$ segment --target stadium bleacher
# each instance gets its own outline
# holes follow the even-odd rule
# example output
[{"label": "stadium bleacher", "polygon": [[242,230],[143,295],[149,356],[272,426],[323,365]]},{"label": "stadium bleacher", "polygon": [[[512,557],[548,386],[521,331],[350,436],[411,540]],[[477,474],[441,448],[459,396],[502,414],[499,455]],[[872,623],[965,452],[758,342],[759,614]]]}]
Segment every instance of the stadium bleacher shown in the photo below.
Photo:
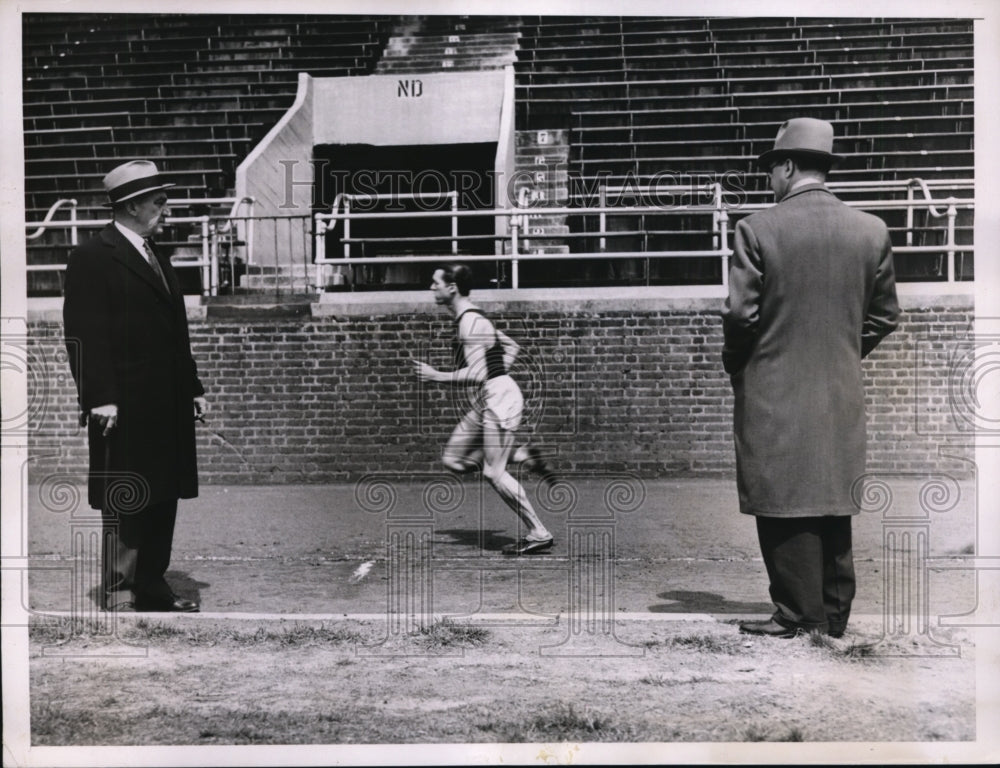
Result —
[{"label": "stadium bleacher", "polygon": [[[911,179],[970,179],[974,178],[972,28],[969,20],[941,19],[897,20],[588,18],[525,18],[517,71],[519,129],[565,131],[569,138],[569,165],[578,189],[591,197],[599,185],[643,185],[663,176],[721,179],[737,172],[749,203],[770,200],[766,179],[754,166],[754,159],[772,144],[778,125],[790,115],[819,117],[835,124],[836,150],[844,156],[835,176],[836,180],[890,182]],[[608,250],[630,251],[653,247],[683,251],[706,237],[673,228],[639,217],[617,221],[623,233],[606,241]],[[672,282],[717,282],[720,278],[717,260],[675,261],[667,278]],[[940,258],[920,255],[896,262],[903,279],[941,279]],[[972,211],[962,210],[956,226],[956,242],[971,243]],[[901,211],[883,212],[898,246],[906,241]],[[638,282],[658,282],[655,273],[631,265]],[[574,230],[596,230],[595,217],[579,217]],[[590,248],[592,239],[580,238],[571,247]],[[933,238],[928,230],[920,232],[921,243]]]},{"label": "stadium bleacher", "polygon": [[[370,74],[383,49],[390,25],[386,17],[290,16],[279,18],[242,15],[59,14],[25,14],[23,31],[24,125],[26,161],[26,213],[28,221],[41,221],[49,207],[60,198],[75,197],[80,219],[106,217],[100,179],[115,162],[139,158],[154,158],[163,173],[177,185],[177,198],[220,198],[231,191],[236,167],[293,102],[300,70],[320,77]],[[64,235],[29,245],[29,264],[60,263],[66,259],[67,239]],[[28,290],[34,293],[60,292],[57,273],[35,272]],[[173,207],[172,214],[182,216],[206,211]],[[166,239],[184,240],[184,232],[166,234]]]},{"label": "stadium bleacher", "polygon": [[[32,13],[23,15],[23,67],[27,221],[40,222],[56,199],[75,197],[80,219],[106,217],[99,181],[112,163],[151,157],[177,186],[177,198],[231,195],[236,167],[294,101],[299,71],[318,77],[515,67],[518,164],[542,174],[532,189],[553,204],[589,202],[601,185],[642,184],[663,176],[723,179],[738,176],[748,203],[766,203],[771,197],[753,159],[771,144],[779,123],[793,114],[832,121],[843,159],[834,178],[847,182],[904,182],[910,178],[971,180],[974,176],[972,22],[964,19],[884,19],[438,16],[426,17]],[[607,250],[717,248],[701,217],[617,217],[607,223],[612,236],[598,239],[595,217],[537,215],[526,247],[545,252],[592,251],[602,239]],[[719,281],[718,259],[675,259],[668,263],[592,261],[576,280],[587,284]],[[64,230],[29,244],[29,264],[62,264],[69,246]],[[538,262],[524,270],[525,285],[573,284],[556,262]],[[919,256],[898,262],[903,279],[942,279],[939,258]],[[59,293],[59,274],[41,271],[28,275],[32,294]],[[972,210],[961,209],[955,226],[957,243],[972,243]],[[907,241],[902,211],[883,214],[899,246]],[[924,221],[916,241],[939,244],[941,224]],[[451,47],[456,35],[464,39],[461,52]],[[176,216],[205,212],[193,205]],[[962,279],[973,275],[967,258]]]}]

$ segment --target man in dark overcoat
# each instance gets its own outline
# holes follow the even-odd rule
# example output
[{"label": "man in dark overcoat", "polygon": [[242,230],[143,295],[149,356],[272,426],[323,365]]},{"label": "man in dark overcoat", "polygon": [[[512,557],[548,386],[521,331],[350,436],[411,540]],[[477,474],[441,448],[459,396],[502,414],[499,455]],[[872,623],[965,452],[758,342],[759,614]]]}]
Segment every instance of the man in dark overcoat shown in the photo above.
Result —
[{"label": "man in dark overcoat", "polygon": [[138,160],[115,167],[104,179],[114,220],[70,255],[65,276],[64,327],[72,373],[77,386],[82,422],[87,423],[90,461],[88,499],[91,506],[103,512],[102,604],[107,610],[168,611],[198,611],[197,603],[175,595],[165,578],[170,559],[178,499],[198,496],[194,422],[208,409],[191,351],[184,299],[175,271],[150,238],[159,231],[168,212],[165,183],[152,162]]},{"label": "man in dark overcoat", "polygon": [[769,174],[777,205],[737,221],[725,309],[723,366],[730,375],[734,394],[734,432],[739,500],[742,513],[754,515],[775,611],[769,620],[742,622],[741,632],[790,638],[801,631],[817,631],[840,637],[847,624],[855,589],[850,517],[858,511],[852,499],[852,487],[865,472],[866,422],[861,360],[896,327],[899,314],[889,233],[881,219],[846,206],[825,187],[825,178],[834,161],[832,125],[825,121],[801,117],[782,124],[773,147],[757,160]]}]

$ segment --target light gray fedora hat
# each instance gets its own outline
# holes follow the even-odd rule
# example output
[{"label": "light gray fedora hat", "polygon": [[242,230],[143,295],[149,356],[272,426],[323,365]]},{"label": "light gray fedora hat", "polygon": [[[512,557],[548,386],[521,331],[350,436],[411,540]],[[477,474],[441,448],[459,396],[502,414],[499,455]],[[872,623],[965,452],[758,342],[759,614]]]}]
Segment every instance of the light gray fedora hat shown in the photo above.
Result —
[{"label": "light gray fedora hat", "polygon": [[174,187],[175,184],[163,181],[159,174],[157,167],[153,162],[144,160],[128,161],[118,166],[109,172],[103,179],[104,190],[108,195],[111,206],[153,191]]},{"label": "light gray fedora hat", "polygon": [[843,158],[833,153],[833,127],[829,122],[813,118],[793,118],[782,124],[778,131],[773,148],[760,155],[756,163],[766,170],[770,164],[786,157],[800,155],[807,156],[828,161],[831,165]]}]

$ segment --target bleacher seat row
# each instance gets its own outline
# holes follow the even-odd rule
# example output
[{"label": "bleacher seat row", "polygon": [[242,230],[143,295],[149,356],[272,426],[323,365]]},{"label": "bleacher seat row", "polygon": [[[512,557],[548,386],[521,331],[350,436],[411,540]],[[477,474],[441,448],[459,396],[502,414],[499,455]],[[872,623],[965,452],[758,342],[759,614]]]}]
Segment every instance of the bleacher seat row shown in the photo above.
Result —
[{"label": "bleacher seat row", "polygon": [[[766,185],[752,161],[772,141],[777,125],[792,114],[832,120],[843,161],[838,179],[891,182],[910,178],[973,179],[974,159],[972,22],[966,19],[700,18],[643,17],[447,16],[413,17],[308,15],[27,13],[22,17],[27,219],[38,222],[58,198],[76,197],[81,219],[106,216],[99,180],[112,164],[137,157],[153,157],[177,187],[177,197],[231,194],[236,167],[293,102],[299,71],[321,77],[432,70],[441,66],[440,47],[455,35],[477,36],[448,66],[455,68],[515,67],[517,132],[555,131],[565,139],[552,197],[569,199],[567,189],[653,178],[665,172],[714,176],[743,173],[748,194],[763,196]],[[639,235],[618,237],[608,248],[668,247],[685,241],[670,235],[673,225],[647,223]],[[584,218],[568,218],[547,229],[572,251],[593,247]],[[62,263],[69,245],[58,236],[29,244],[29,263]],[[31,274],[33,292],[58,292],[58,277],[42,272]],[[718,279],[717,271],[698,268],[678,278],[682,282]],[[957,228],[960,238],[971,238],[972,211],[963,210]],[[525,154],[523,162],[548,162]],[[625,222],[623,234],[640,224]],[[499,44],[513,53],[496,53]]]}]

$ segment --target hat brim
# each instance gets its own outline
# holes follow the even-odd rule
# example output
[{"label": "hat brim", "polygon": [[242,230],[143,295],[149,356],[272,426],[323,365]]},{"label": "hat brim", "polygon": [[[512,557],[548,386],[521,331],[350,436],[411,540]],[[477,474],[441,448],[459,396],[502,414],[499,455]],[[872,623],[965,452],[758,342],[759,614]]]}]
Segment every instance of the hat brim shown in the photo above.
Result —
[{"label": "hat brim", "polygon": [[154,192],[175,187],[175,183],[160,183],[130,192],[124,196],[108,202],[104,204],[104,207],[112,207],[123,202]]},{"label": "hat brim", "polygon": [[825,160],[832,166],[843,160],[842,156],[817,150],[777,149],[772,149],[762,154],[758,157],[756,162],[759,167],[765,170],[769,170],[768,166],[772,163],[790,157],[807,157],[818,160]]}]

